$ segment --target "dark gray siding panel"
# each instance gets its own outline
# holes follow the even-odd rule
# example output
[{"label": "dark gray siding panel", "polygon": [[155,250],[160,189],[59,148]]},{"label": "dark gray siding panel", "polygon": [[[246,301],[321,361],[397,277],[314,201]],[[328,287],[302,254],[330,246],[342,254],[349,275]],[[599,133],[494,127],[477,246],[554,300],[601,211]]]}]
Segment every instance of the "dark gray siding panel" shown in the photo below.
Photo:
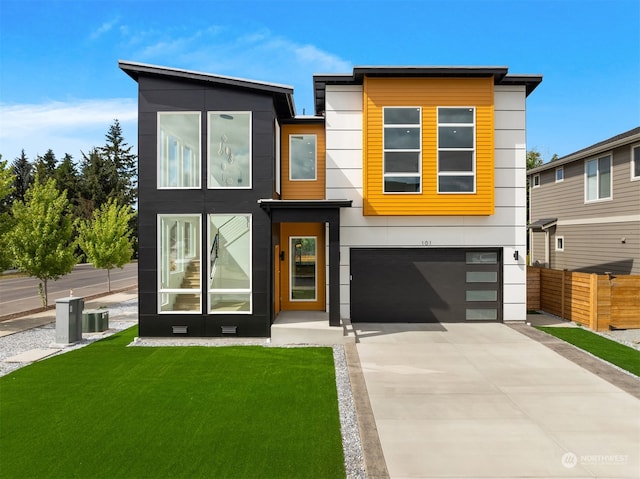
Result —
[{"label": "dark gray siding panel", "polygon": [[[271,198],[273,194],[275,147],[274,125],[276,114],[272,97],[236,89],[211,86],[206,87],[196,82],[166,80],[141,76],[139,80],[139,206],[140,249],[139,264],[140,336],[172,336],[172,326],[187,326],[189,336],[222,336],[222,326],[236,326],[239,336],[269,336],[271,316],[271,279],[270,275],[271,253],[270,249],[271,223],[267,213],[257,206],[258,198]],[[202,216],[202,275],[206,276],[207,249],[207,216],[211,213],[252,214],[253,315],[206,315],[207,302],[203,300],[203,312],[199,314],[157,314],[157,218],[159,214],[198,214]],[[252,111],[252,189],[208,190],[206,185],[207,137],[207,111]],[[193,190],[157,190],[157,111],[201,111],[202,188]],[[207,297],[206,282],[202,281],[202,298]]]}]

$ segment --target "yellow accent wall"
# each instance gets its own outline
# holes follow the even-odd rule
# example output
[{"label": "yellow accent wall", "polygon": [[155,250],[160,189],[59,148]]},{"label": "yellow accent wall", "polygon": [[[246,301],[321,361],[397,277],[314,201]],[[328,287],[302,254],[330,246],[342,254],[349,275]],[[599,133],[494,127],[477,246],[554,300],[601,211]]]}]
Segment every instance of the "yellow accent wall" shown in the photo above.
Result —
[{"label": "yellow accent wall", "polygon": [[[287,200],[320,199],[325,199],[325,180],[326,176],[325,159],[325,133],[324,124],[317,124],[307,125],[294,124],[290,125],[283,125],[281,129],[281,199]],[[294,181],[290,180],[290,159],[289,155],[290,145],[289,136],[298,134],[315,134],[317,137],[316,152],[317,158],[316,170],[317,168],[316,180],[298,180]]]},{"label": "yellow accent wall", "polygon": [[[364,215],[492,215],[494,211],[494,101],[493,78],[365,78],[363,90],[363,185]],[[422,108],[422,193],[416,194],[383,193],[383,132],[382,111],[385,106],[410,106]],[[457,106],[476,107],[476,192],[461,194],[438,194],[437,189],[437,107],[452,107]]]}]

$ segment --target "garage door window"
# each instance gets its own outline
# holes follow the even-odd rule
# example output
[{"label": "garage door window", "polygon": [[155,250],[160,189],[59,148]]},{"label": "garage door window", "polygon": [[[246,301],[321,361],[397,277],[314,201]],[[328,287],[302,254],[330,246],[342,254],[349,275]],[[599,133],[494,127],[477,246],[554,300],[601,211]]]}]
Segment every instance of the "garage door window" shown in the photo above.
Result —
[{"label": "garage door window", "polygon": [[497,290],[466,290],[466,301],[497,301]]},{"label": "garage door window", "polygon": [[466,309],[466,320],[480,320],[484,321],[489,320],[497,320],[497,309]]}]

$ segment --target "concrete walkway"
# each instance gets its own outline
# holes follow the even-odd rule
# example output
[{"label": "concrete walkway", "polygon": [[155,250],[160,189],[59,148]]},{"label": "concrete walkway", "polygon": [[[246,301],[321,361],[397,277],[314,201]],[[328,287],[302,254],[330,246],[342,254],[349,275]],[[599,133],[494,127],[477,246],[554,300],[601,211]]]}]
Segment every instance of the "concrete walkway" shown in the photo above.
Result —
[{"label": "concrete walkway", "polygon": [[504,324],[429,324],[427,325],[357,324],[355,328],[360,342],[356,346],[388,474],[392,478],[428,478],[435,477],[474,478],[640,478],[640,400],[533,339]]}]

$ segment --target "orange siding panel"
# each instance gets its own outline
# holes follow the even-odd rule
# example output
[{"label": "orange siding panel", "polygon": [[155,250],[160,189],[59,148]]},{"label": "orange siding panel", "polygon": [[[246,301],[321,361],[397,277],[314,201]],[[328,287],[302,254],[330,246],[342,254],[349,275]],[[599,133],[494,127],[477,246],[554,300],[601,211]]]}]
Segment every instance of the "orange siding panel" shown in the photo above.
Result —
[{"label": "orange siding panel", "polygon": [[[295,125],[282,125],[281,131],[281,199],[289,200],[300,199],[325,199],[326,158],[325,133],[325,129],[323,124],[304,125]],[[317,138],[316,152],[317,156],[317,179],[313,181],[290,180],[290,163],[289,152],[290,146],[289,137],[296,134],[315,134]]]},{"label": "orange siding panel", "polygon": [[[364,215],[494,215],[494,94],[492,78],[462,78],[456,79],[420,78],[364,78],[364,146],[364,186]],[[422,108],[422,194],[383,194],[383,169],[382,110],[383,106],[413,106]],[[476,194],[437,194],[437,110],[438,106],[467,106],[476,108]]]}]

